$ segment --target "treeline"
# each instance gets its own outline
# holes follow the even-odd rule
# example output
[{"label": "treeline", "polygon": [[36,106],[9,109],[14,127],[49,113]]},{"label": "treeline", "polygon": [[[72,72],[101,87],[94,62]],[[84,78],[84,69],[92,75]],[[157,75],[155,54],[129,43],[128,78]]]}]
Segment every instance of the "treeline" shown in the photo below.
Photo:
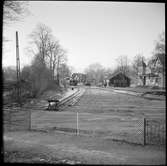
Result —
[{"label": "treeline", "polygon": [[45,90],[49,88],[50,89],[62,86],[66,87],[66,82],[65,78],[70,76],[71,73],[69,68],[67,65],[67,58],[65,49],[61,46],[60,42],[53,36],[52,31],[50,28],[43,24],[38,24],[36,28],[34,30],[30,35],[32,46],[31,44],[31,49],[28,50],[34,53],[34,57],[30,66],[26,66],[22,69],[21,78],[22,79],[30,83],[33,95],[39,95]]},{"label": "treeline", "polygon": [[[67,58],[66,51],[61,45],[59,41],[53,36],[52,31],[49,27],[43,24],[38,24],[32,33],[30,34],[31,44],[28,48],[28,50],[29,56],[32,52],[33,54],[33,58],[31,64],[23,67],[20,78],[22,84],[26,84],[26,86],[25,86],[30,93],[34,97],[39,95],[46,90],[56,88],[60,89],[61,86],[66,87],[66,77],[70,77],[71,73],[70,69],[67,64]],[[9,68],[5,70],[4,71],[4,77],[6,76],[7,77],[9,73],[8,70],[10,69],[10,74],[11,72],[11,68]]]}]

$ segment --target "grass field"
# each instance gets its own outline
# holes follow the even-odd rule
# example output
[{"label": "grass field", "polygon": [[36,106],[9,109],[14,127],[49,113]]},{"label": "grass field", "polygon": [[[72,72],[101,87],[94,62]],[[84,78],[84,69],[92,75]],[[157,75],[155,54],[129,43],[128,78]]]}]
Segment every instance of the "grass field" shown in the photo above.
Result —
[{"label": "grass field", "polygon": [[122,87],[124,88],[118,87],[114,87],[114,89],[121,90],[131,91],[141,93],[149,92],[160,91],[166,91],[163,89],[158,88],[160,89],[157,88],[145,87]]},{"label": "grass field", "polygon": [[165,107],[166,109],[165,101],[149,100],[133,96],[111,92],[95,89],[89,89],[89,87],[79,102],[73,107],[69,107],[65,110],[61,112],[57,112],[37,111],[32,113],[32,129],[38,129],[51,130],[56,129],[74,132],[76,132],[77,124],[77,111],[79,114],[79,118],[78,118],[80,134],[88,133],[91,135],[96,135],[108,138],[118,139],[122,140],[126,140],[129,142],[143,143],[143,118],[145,117],[150,118],[161,117],[163,118],[165,114]]},{"label": "grass field", "polygon": [[[43,110],[47,103],[47,102],[43,97],[37,101],[39,105],[38,109],[31,109],[31,130],[27,131],[12,131],[4,133],[4,150],[5,148],[4,159],[5,162],[38,163],[69,164],[73,164],[77,163],[84,164],[130,164],[134,165],[139,164],[143,165],[148,164],[165,164],[165,146],[156,146],[148,145],[144,146],[135,144],[143,144],[143,118],[145,117],[149,118],[160,117],[160,123],[161,119],[165,114],[165,107],[166,109],[165,101],[149,100],[129,95],[115,93],[97,89],[88,88],[85,93],[77,104],[67,108],[63,111],[57,112]],[[79,115],[78,120],[79,133],[77,136],[77,111]],[[50,92],[53,96],[56,94]]]},{"label": "grass field", "polygon": [[144,146],[133,144],[128,144],[121,142],[112,141],[111,139],[99,137],[92,137],[85,135],[81,135],[77,136],[70,133],[57,131],[53,132],[39,132],[34,131],[28,132],[22,131],[24,132],[9,132],[5,134],[5,143],[4,145],[6,150],[5,157],[5,162],[44,163],[59,163],[76,164],[74,163],[89,164],[121,164],[126,165],[124,164],[138,165],[136,164],[145,165],[145,164],[154,165],[165,164],[165,148],[158,146]]}]

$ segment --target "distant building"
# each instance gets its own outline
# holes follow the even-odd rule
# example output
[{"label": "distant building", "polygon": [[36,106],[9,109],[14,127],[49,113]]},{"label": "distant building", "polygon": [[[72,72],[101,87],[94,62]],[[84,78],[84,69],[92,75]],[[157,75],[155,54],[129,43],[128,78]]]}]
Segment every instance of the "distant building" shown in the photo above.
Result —
[{"label": "distant building", "polygon": [[129,87],[130,86],[130,82],[131,80],[127,75],[120,71],[115,73],[114,73],[110,76],[109,81],[109,86],[120,87]]},{"label": "distant building", "polygon": [[73,73],[70,79],[71,84],[73,84],[77,85],[79,83],[85,83],[86,81],[86,75],[82,73]]},{"label": "distant building", "polygon": [[148,64],[147,65],[147,66],[142,64],[138,74],[139,79],[138,84],[142,84],[141,81],[141,79],[144,79],[145,80],[145,84],[143,85],[152,86],[157,86],[161,88],[166,88],[165,85],[166,76],[165,67],[165,54],[158,54],[151,60],[150,60]]},{"label": "distant building", "polygon": [[85,82],[86,80],[86,75],[82,73],[73,73],[71,77],[73,80],[77,80],[79,82]]}]

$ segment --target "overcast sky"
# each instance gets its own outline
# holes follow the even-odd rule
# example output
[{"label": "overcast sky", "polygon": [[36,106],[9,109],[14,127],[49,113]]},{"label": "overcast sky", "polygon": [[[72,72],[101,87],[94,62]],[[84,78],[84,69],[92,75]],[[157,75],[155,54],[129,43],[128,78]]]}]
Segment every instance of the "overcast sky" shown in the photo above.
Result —
[{"label": "overcast sky", "polygon": [[27,54],[25,50],[28,45],[29,39],[28,35],[31,33],[38,23],[42,23],[45,24],[51,28],[55,37],[60,40],[60,44],[69,52],[67,53],[68,59],[68,64],[74,67],[78,72],[82,72],[85,67],[92,63],[98,62],[105,67],[115,68],[116,64],[116,60],[119,55],[127,55],[131,61],[136,54],[141,53],[147,58],[151,57],[154,46],[159,34],[163,31],[165,31],[165,3],[154,3],[120,2],[85,2],[69,1],[63,2],[49,1],[29,1],[29,8],[31,15],[27,16],[22,22],[14,23],[4,28],[3,35],[11,41],[5,42],[3,54],[3,66],[16,65],[15,33],[17,30],[19,34],[20,58],[21,67],[30,63],[32,57]]}]

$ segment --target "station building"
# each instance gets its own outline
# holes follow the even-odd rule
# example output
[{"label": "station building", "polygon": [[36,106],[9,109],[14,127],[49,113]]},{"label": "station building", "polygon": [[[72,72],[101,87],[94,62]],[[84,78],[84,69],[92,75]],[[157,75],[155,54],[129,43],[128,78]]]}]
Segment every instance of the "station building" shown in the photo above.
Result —
[{"label": "station building", "polygon": [[117,72],[111,75],[109,79],[109,86],[118,87],[129,87],[130,85],[130,83],[131,79],[125,74],[121,71]]}]

